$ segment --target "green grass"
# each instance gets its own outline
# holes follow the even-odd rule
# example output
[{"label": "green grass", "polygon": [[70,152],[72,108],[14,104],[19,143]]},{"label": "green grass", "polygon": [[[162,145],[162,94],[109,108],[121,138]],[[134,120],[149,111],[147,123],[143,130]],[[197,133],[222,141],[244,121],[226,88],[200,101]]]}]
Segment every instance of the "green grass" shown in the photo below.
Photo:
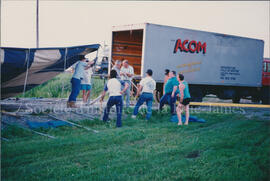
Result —
[{"label": "green grass", "polygon": [[[26,92],[25,93],[24,97],[33,97],[54,98],[66,98],[70,95],[71,89],[71,85],[70,81],[72,77],[72,74],[68,73],[62,73],[50,80]],[[94,98],[98,97],[104,87],[104,80],[97,77],[93,77],[92,80],[92,86],[91,99]],[[82,98],[82,90],[81,92],[78,97],[78,98]],[[21,94],[16,97],[23,97],[23,94]]]},{"label": "green grass", "polygon": [[15,127],[10,127],[2,131],[2,136],[9,139],[9,143],[2,140],[1,175],[2,180],[125,180],[212,180],[241,180],[245,181],[262,180],[270,180],[269,173],[270,157],[269,152],[270,144],[269,129],[270,121],[255,118],[247,119],[243,115],[229,114],[192,114],[207,120],[207,123],[192,123],[188,126],[177,127],[175,123],[169,122],[167,114],[160,114],[154,111],[152,119],[146,123],[141,117],[135,120],[129,119],[123,120],[123,128],[115,128],[115,121],[105,124],[99,120],[85,120],[80,123],[100,131],[98,134],[74,127],[65,127],[40,131],[56,136],[58,139],[50,139],[33,134]]},{"label": "green grass", "polygon": [[264,113],[263,116],[268,117],[266,116],[270,117],[270,113]]}]

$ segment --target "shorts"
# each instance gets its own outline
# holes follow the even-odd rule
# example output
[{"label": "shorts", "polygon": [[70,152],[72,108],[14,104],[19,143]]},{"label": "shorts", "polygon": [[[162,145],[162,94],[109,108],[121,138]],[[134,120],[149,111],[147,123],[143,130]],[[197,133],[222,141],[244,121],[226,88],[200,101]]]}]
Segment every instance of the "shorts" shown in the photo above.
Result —
[{"label": "shorts", "polygon": [[87,84],[81,84],[81,88],[79,89],[84,90],[88,90],[86,91],[91,90],[91,85]]},{"label": "shorts", "polygon": [[181,104],[185,106],[189,104],[190,102],[190,98],[186,98],[186,100],[185,98]]}]

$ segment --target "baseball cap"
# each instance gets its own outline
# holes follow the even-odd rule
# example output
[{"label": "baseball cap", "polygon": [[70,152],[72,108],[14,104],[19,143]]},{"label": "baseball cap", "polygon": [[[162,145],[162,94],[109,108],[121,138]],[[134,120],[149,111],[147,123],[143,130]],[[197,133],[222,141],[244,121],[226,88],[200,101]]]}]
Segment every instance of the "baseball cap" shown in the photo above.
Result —
[{"label": "baseball cap", "polygon": [[149,75],[152,76],[153,72],[151,69],[149,69],[145,72]]}]

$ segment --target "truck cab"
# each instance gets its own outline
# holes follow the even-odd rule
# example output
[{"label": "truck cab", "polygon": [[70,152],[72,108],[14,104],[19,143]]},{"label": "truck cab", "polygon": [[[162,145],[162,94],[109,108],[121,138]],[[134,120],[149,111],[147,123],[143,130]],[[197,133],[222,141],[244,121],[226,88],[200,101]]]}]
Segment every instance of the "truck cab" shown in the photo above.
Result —
[{"label": "truck cab", "polygon": [[264,58],[263,65],[262,80],[262,85],[265,86],[270,86],[270,58]]},{"label": "truck cab", "polygon": [[270,104],[270,58],[264,58],[263,63],[262,80],[262,86],[260,94],[260,99],[261,99],[263,104]]},{"label": "truck cab", "polygon": [[108,74],[108,68],[109,64],[108,61],[108,57],[103,56],[101,61],[97,63],[95,71],[96,74]]}]

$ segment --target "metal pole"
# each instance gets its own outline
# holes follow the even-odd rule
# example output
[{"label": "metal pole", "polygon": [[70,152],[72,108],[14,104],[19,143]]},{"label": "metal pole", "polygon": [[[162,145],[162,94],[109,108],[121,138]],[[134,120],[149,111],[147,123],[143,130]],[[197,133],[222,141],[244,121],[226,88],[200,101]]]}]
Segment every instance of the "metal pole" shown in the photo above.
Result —
[{"label": "metal pole", "polygon": [[36,47],[39,48],[39,0],[36,0]]}]

